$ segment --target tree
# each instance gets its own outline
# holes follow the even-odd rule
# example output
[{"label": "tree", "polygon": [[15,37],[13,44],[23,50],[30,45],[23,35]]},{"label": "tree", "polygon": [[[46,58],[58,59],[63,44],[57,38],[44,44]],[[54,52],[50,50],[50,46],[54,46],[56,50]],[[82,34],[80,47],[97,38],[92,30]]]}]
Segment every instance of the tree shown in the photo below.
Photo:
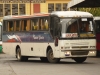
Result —
[{"label": "tree", "polygon": [[94,15],[92,16],[100,16],[100,7],[97,7],[93,8],[78,8],[79,11],[83,11],[88,12],[92,14]]}]

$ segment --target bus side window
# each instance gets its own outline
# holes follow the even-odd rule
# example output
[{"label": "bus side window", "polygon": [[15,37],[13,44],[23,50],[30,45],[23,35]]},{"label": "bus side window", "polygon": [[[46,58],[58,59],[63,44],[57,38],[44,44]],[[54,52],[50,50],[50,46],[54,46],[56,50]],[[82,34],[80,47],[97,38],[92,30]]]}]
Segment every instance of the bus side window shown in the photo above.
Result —
[{"label": "bus side window", "polygon": [[26,31],[27,25],[27,20],[22,20],[21,23],[21,27],[22,25],[21,31]]},{"label": "bus side window", "polygon": [[7,21],[3,21],[3,30],[6,31],[8,30],[8,22]]},{"label": "bus side window", "polygon": [[24,21],[22,19],[20,23],[21,25],[21,31],[25,30],[24,29]]},{"label": "bus side window", "polygon": [[32,19],[31,22],[31,26],[32,28],[30,29],[34,30],[38,30],[39,29],[38,26],[39,22],[38,19]]},{"label": "bus side window", "polygon": [[31,30],[34,30],[34,22],[31,18]]},{"label": "bus side window", "polygon": [[41,22],[40,25],[41,25],[40,29],[43,30],[48,30],[48,20],[45,18],[41,18]]},{"label": "bus side window", "polygon": [[13,26],[14,24],[14,31],[16,31],[16,22],[15,20]]},{"label": "bus side window", "polygon": [[22,21],[24,22],[23,27],[24,31],[26,31],[27,25],[27,20]]},{"label": "bus side window", "polygon": [[44,30],[44,19],[43,18],[39,19],[41,20],[40,26],[41,25],[40,29],[43,30]]},{"label": "bus side window", "polygon": [[16,24],[15,31],[20,31],[20,27],[21,29],[20,25],[20,21],[18,20],[17,19]]},{"label": "bus side window", "polygon": [[45,27],[47,31],[48,29],[48,20],[46,18],[45,23]]},{"label": "bus side window", "polygon": [[26,31],[29,31],[30,29],[30,19],[26,20],[27,24],[26,22]]},{"label": "bus side window", "polygon": [[45,18],[40,18],[39,29],[39,30],[43,30],[44,28],[44,24],[43,19]]},{"label": "bus side window", "polygon": [[13,31],[14,29],[13,25],[13,21],[8,21],[8,31]]}]

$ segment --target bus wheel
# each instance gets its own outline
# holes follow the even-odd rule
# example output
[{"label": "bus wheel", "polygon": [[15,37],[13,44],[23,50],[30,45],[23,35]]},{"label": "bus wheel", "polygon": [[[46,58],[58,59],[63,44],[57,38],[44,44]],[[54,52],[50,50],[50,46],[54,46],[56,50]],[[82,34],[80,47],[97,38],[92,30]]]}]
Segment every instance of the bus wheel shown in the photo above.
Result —
[{"label": "bus wheel", "polygon": [[88,58],[86,57],[75,57],[74,59],[73,57],[74,61],[76,61],[78,63],[82,63]]},{"label": "bus wheel", "polygon": [[48,61],[47,57],[40,57],[41,61],[44,62],[48,62]]},{"label": "bus wheel", "polygon": [[53,55],[53,51],[50,49],[47,54],[47,58],[50,63],[56,63],[60,61],[60,59],[58,58],[54,58]]},{"label": "bus wheel", "polygon": [[28,57],[24,56],[21,55],[21,51],[19,47],[17,50],[17,60],[20,61],[27,61],[28,59]]}]

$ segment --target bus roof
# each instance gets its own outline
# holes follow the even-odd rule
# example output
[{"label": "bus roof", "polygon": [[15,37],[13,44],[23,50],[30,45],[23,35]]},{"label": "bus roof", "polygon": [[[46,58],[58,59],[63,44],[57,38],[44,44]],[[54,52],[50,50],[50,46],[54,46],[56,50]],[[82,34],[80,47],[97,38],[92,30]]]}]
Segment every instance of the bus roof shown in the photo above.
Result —
[{"label": "bus roof", "polygon": [[92,17],[94,16],[90,13],[81,11],[54,11],[56,12],[52,12],[51,15],[57,15],[59,17]]},{"label": "bus roof", "polygon": [[94,16],[94,20],[100,20],[100,16],[96,16],[95,18]]},{"label": "bus roof", "polygon": [[41,17],[52,15],[57,15],[59,17],[93,17],[93,15],[91,13],[79,11],[55,11],[50,14],[51,13],[36,13],[32,15],[11,15],[5,16],[4,15],[3,20],[11,20],[9,19],[13,20],[11,19],[17,19],[28,18]]},{"label": "bus roof", "polygon": [[29,15],[12,15],[4,16],[3,19],[4,20],[17,19],[28,18],[41,17],[45,16],[49,16],[51,14],[41,13],[35,13],[37,14]]}]

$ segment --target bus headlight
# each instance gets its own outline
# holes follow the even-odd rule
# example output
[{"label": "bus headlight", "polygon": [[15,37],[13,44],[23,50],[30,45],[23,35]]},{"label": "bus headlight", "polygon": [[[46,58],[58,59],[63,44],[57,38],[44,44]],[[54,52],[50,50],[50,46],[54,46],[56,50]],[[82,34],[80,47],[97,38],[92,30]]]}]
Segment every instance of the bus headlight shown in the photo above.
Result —
[{"label": "bus headlight", "polygon": [[94,51],[89,51],[90,54],[94,54],[96,52]]},{"label": "bus headlight", "polygon": [[65,56],[70,56],[71,52],[70,54],[70,51],[65,51]]}]

